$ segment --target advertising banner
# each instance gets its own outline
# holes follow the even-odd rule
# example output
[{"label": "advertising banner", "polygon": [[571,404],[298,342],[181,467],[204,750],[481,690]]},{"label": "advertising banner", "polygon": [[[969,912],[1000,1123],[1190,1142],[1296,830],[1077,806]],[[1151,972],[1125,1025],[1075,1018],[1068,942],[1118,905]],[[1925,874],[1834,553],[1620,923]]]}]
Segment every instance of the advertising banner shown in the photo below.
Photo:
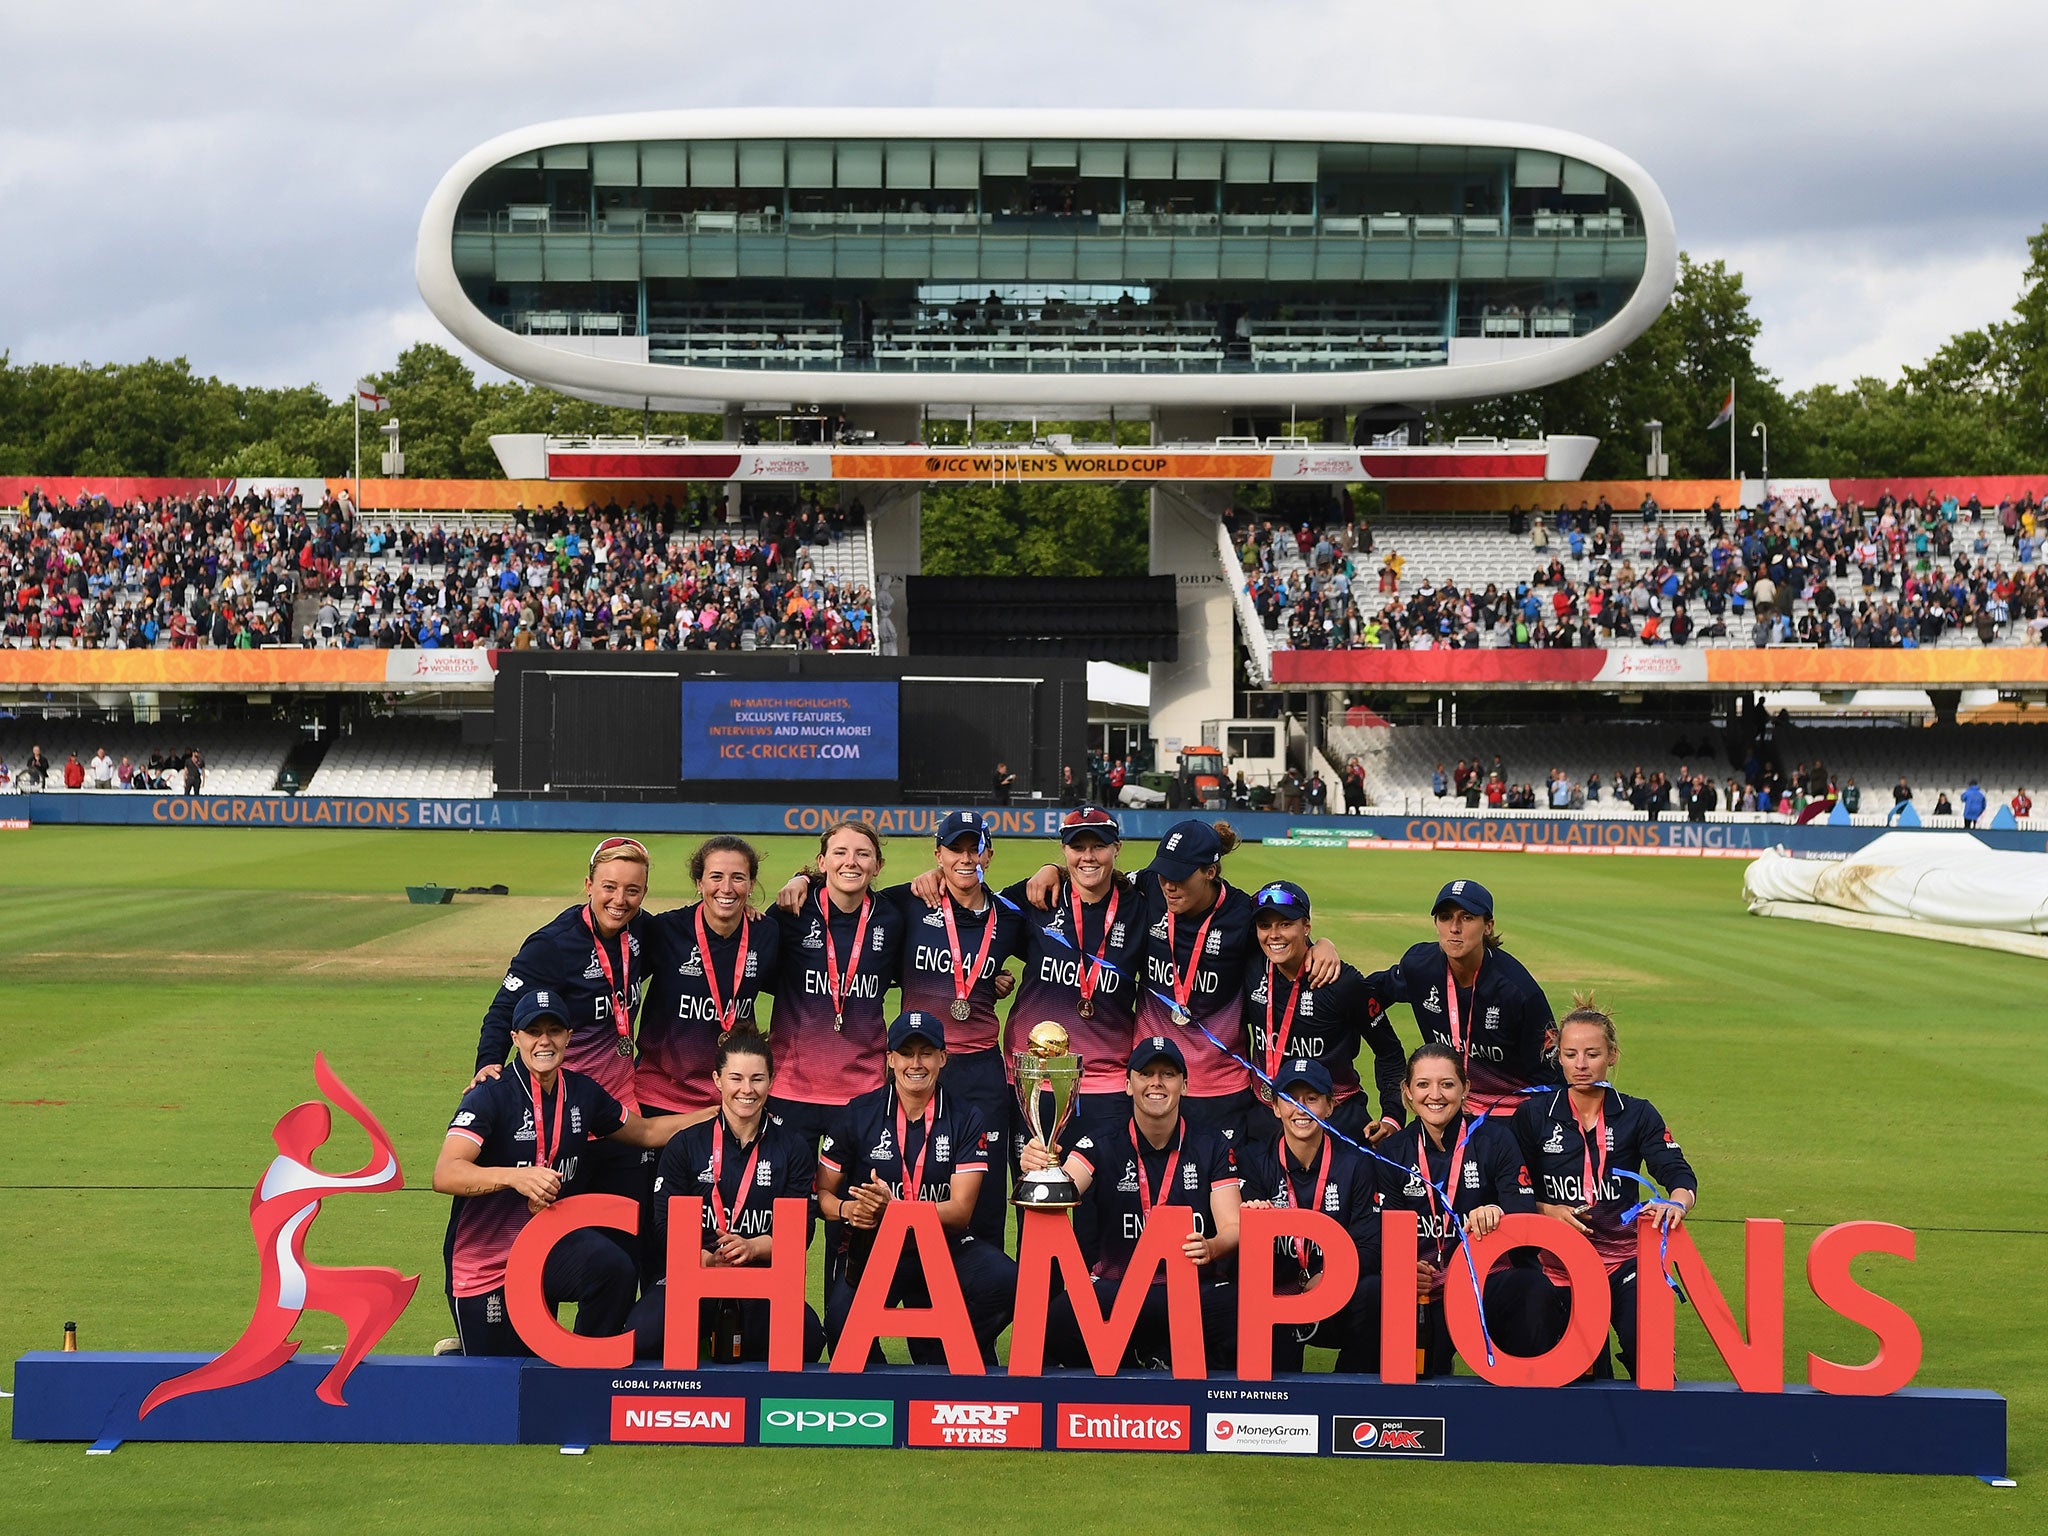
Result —
[{"label": "advertising banner", "polygon": [[2048,682],[2048,648],[2031,646],[1887,650],[1797,647],[1691,649],[1680,647],[1546,649],[1283,651],[1273,653],[1273,681],[1278,686],[1348,685],[1394,687],[1514,687],[1626,685],[1629,689],[1667,687],[1761,688],[1822,687],[1945,688],[2035,686]]},{"label": "advertising banner", "polygon": [[736,682],[685,681],[682,685],[682,777],[683,781],[753,779],[892,780],[898,776],[898,684],[894,682],[853,682],[789,685]]},{"label": "advertising banner", "polygon": [[0,685],[56,688],[292,690],[299,689],[381,690],[388,685],[408,689],[490,688],[495,680],[495,653],[484,649],[304,649],[278,647],[261,649],[32,650],[0,648]]}]

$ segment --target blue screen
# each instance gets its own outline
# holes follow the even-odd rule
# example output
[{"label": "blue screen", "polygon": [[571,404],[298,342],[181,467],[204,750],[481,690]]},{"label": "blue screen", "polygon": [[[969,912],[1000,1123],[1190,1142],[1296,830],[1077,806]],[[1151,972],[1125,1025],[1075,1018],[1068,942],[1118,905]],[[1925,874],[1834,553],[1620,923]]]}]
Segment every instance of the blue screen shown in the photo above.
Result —
[{"label": "blue screen", "polygon": [[682,685],[682,780],[786,779],[797,780],[892,780],[898,777],[898,683],[862,682],[803,685],[768,683],[685,681]]}]

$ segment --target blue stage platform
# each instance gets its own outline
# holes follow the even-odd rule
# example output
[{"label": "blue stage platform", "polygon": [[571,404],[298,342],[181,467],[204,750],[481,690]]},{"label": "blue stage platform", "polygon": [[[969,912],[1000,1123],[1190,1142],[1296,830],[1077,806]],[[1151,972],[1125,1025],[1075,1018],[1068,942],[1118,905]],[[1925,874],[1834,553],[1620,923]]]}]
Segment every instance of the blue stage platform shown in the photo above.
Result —
[{"label": "blue stage platform", "polygon": [[103,1443],[121,1440],[593,1445],[619,1441],[963,1446],[1423,1457],[1451,1460],[2003,1476],[2006,1464],[2007,1402],[1992,1391],[1913,1388],[1883,1397],[1830,1396],[1797,1386],[1775,1395],[1698,1382],[1661,1393],[1612,1382],[1553,1389],[1499,1388],[1465,1377],[1384,1386],[1376,1378],[1314,1374],[1243,1384],[1227,1378],[1181,1381],[1160,1373],[959,1376],[907,1366],[840,1375],[730,1365],[680,1373],[647,1366],[613,1371],[564,1370],[533,1360],[370,1356],[347,1380],[348,1407],[331,1407],[313,1396],[333,1357],[302,1355],[255,1383],[174,1400],[139,1422],[135,1412],[152,1387],[209,1359],[201,1354],[28,1353],[16,1363],[15,1439]]}]

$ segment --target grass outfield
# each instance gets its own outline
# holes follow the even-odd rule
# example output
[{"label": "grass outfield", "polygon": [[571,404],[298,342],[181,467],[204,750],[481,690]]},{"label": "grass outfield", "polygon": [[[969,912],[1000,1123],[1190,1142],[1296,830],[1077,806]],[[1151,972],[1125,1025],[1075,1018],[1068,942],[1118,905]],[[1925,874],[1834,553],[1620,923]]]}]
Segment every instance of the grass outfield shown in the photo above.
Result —
[{"label": "grass outfield", "polygon": [[[1775,1216],[1788,1222],[1788,1380],[1802,1381],[1807,1349],[1850,1363],[1868,1358],[1870,1337],[1812,1302],[1800,1257],[1817,1229],[1848,1217],[1888,1218],[1917,1230],[1917,1260],[1865,1259],[1857,1273],[1916,1316],[1926,1340],[1920,1384],[1989,1387],[2009,1396],[2013,1491],[1970,1480],[1202,1457],[1062,1457],[1056,1496],[1023,1480],[1048,1470],[1034,1453],[602,1447],[571,1461],[549,1447],[131,1446],[88,1461],[79,1446],[0,1443],[9,1528],[17,1530],[528,1530],[602,1515],[627,1530],[679,1523],[679,1508],[774,1520],[781,1530],[946,1531],[1055,1523],[1064,1530],[1250,1527],[1321,1509],[1443,1530],[1555,1530],[1585,1516],[1644,1529],[2048,1529],[2048,1365],[2040,1343],[2048,1291],[2048,1091],[2036,1071],[2045,972],[2030,958],[1745,916],[1740,861],[1244,849],[1226,866],[1233,883],[1298,878],[1319,902],[1318,929],[1369,970],[1427,933],[1427,902],[1453,873],[1481,878],[1495,891],[1507,940],[1559,1004],[1590,985],[1618,1015],[1625,1052],[1617,1079],[1658,1102],[1702,1177],[1696,1236],[1730,1296],[1740,1287],[1740,1218]],[[87,1349],[218,1350],[240,1333],[254,1292],[246,1208],[279,1112],[315,1094],[310,1057],[320,1047],[395,1136],[412,1188],[329,1202],[310,1242],[315,1259],[421,1270],[419,1296],[380,1348],[419,1353],[451,1330],[437,1272],[447,1202],[424,1187],[450,1111],[469,1075],[480,1012],[520,938],[572,899],[589,838],[540,834],[41,828],[0,836],[0,981],[18,1045],[0,1102],[0,1247],[9,1262],[0,1356],[53,1347],[72,1318]],[[653,838],[655,907],[685,900],[688,837]],[[402,885],[507,883],[515,896],[414,908]],[[1680,1321],[1680,1377],[1724,1376],[1695,1319]],[[994,877],[1013,879],[1055,847],[1001,844]],[[812,845],[778,838],[765,849],[765,873],[780,878]],[[310,1312],[299,1334],[310,1351],[339,1347],[339,1325]],[[926,860],[921,842],[901,839],[885,875],[905,878]],[[342,1162],[362,1146],[351,1127],[329,1150]],[[1027,1517],[990,1521],[1008,1496]]]}]

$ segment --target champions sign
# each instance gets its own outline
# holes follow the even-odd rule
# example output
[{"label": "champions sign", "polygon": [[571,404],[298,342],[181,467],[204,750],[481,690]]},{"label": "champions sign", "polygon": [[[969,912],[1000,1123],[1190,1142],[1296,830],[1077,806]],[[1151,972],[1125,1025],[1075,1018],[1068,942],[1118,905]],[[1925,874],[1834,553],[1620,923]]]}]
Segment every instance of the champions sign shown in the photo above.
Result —
[{"label": "champions sign", "polygon": [[[1341,1225],[1314,1210],[1247,1207],[1241,1216],[1234,1375],[1206,1372],[1198,1272],[1171,1223],[1148,1223],[1106,1316],[1066,1212],[1023,1209],[1007,1373],[984,1368],[937,1208],[928,1201],[889,1201],[829,1366],[804,1366],[808,1201],[774,1201],[772,1258],[758,1267],[706,1266],[700,1247],[701,1198],[670,1199],[664,1359],[635,1363],[632,1335],[580,1336],[559,1323],[543,1296],[542,1273],[557,1244],[586,1228],[638,1231],[640,1203],[615,1195],[571,1196],[532,1215],[509,1252],[505,1315],[536,1360],[369,1355],[412,1298],[417,1280],[391,1269],[313,1265],[304,1250],[324,1197],[400,1189],[397,1155],[378,1120],[316,1056],[317,1081],[370,1140],[362,1167],[331,1173],[312,1164],[331,1127],[325,1104],[299,1104],[276,1123],[277,1155],[258,1183],[250,1213],[260,1276],[252,1321],[222,1356],[31,1354],[17,1362],[16,1438],[193,1440],[843,1445],[1444,1457],[1469,1460],[1602,1462],[2003,1475],[2005,1402],[1991,1393],[1910,1388],[1923,1348],[1915,1320],[1851,1273],[1872,1254],[1912,1260],[1914,1234],[1893,1224],[1852,1220],[1819,1233],[1805,1255],[1806,1282],[1823,1307],[1874,1335],[1875,1351],[1863,1364],[1806,1354],[1803,1386],[1785,1380],[1785,1223],[1746,1222],[1740,1318],[1684,1227],[1639,1232],[1638,1368],[1634,1383],[1580,1381],[1607,1339],[1607,1277],[1588,1239],[1555,1218],[1511,1214],[1468,1251],[1479,1284],[1446,1287],[1447,1328],[1469,1369],[1504,1392],[1415,1376],[1417,1219],[1409,1212],[1382,1215],[1382,1375],[1273,1374],[1272,1331],[1334,1316],[1360,1281],[1357,1253]],[[1538,1248],[1571,1276],[1572,1316],[1564,1338],[1543,1356],[1516,1357],[1487,1342],[1476,1297],[1486,1274],[1520,1248]],[[768,1311],[767,1367],[699,1365],[699,1304],[714,1298],[757,1298]],[[1736,1386],[1676,1381],[1675,1335],[1680,1286]],[[1120,1369],[1142,1299],[1162,1282],[1169,1315],[1170,1374]],[[1045,1372],[1047,1319],[1057,1283],[1072,1298],[1090,1369]],[[1316,1243],[1326,1257],[1323,1284],[1303,1294],[1276,1285],[1276,1243]],[[292,1333],[308,1309],[340,1318],[347,1342],[339,1357],[296,1362]],[[872,1345],[883,1338],[935,1340],[945,1368],[865,1370]],[[890,1285],[905,1257],[920,1266],[931,1306],[889,1307]]]}]

